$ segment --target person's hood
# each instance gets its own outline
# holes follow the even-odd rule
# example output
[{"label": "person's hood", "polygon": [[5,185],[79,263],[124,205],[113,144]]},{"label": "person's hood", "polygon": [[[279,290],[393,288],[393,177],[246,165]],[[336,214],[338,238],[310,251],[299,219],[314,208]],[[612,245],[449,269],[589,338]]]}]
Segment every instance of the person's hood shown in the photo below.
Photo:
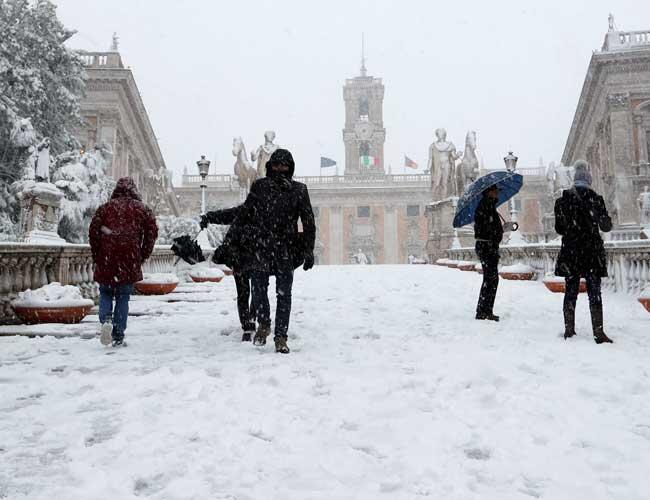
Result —
[{"label": "person's hood", "polygon": [[[288,177],[290,180],[293,176],[295,171],[295,163],[290,151],[280,148],[274,151],[265,165],[267,176],[277,176]],[[289,167],[289,171],[286,173],[278,173],[272,171],[271,166],[276,164],[280,164]]]},{"label": "person's hood", "polygon": [[111,197],[112,199],[121,198],[128,198],[137,200],[141,201],[141,196],[134,181],[131,177],[123,177],[118,180],[115,188],[113,192]]}]

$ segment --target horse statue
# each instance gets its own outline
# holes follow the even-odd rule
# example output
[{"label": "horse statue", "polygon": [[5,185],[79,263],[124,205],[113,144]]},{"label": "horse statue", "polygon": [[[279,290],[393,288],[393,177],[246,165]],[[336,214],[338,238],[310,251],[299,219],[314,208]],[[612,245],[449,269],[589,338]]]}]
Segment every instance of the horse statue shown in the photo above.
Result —
[{"label": "horse statue", "polygon": [[249,191],[252,184],[257,179],[257,172],[255,168],[253,168],[247,157],[245,146],[241,137],[235,137],[233,140],[233,145],[232,154],[236,157],[236,161],[234,165],[234,173],[242,190]]},{"label": "horse statue", "polygon": [[477,179],[479,172],[479,162],[476,154],[477,144],[477,133],[471,130],[467,132],[464,151],[461,163],[458,165],[456,174],[457,192],[460,197],[468,185]]}]

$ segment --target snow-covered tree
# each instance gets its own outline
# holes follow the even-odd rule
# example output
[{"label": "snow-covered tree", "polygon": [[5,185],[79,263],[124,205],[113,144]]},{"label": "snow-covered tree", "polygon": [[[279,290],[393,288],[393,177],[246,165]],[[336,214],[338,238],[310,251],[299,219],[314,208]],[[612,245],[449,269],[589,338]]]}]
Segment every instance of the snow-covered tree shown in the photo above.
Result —
[{"label": "snow-covered tree", "polygon": [[[199,222],[197,218],[169,216],[158,216],[157,221],[159,232],[157,244],[164,245],[173,244],[173,239],[181,236],[188,235],[195,239],[200,231]],[[212,247],[220,246],[228,226],[210,225],[207,229],[208,239]]]},{"label": "snow-covered tree", "polygon": [[75,33],[63,26],[57,17],[55,4],[48,0],[0,0],[0,236],[12,233],[18,211],[12,193],[16,189],[10,185],[22,178],[24,167],[30,156],[29,148],[21,143],[26,141],[33,142],[44,137],[50,137],[52,155],[56,155],[77,146],[72,131],[81,122],[79,101],[84,91],[84,81],[85,75],[82,60],[78,54],[66,47],[65,42]]},{"label": "snow-covered tree", "polygon": [[59,225],[59,235],[67,241],[74,243],[82,243],[87,242],[89,224],[97,208],[108,200],[116,183],[106,175],[106,168],[110,164],[112,153],[107,145],[79,155],[75,150],[59,155],[56,159],[51,181],[64,193],[64,198],[61,203],[61,219]]}]

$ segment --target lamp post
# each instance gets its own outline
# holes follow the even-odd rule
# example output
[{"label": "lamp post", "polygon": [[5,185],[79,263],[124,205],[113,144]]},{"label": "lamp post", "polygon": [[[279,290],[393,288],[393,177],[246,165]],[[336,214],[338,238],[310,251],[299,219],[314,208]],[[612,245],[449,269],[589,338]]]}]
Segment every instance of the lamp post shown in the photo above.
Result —
[{"label": "lamp post", "polygon": [[[518,158],[511,150],[504,158],[505,167],[508,172],[515,173],[517,164]],[[509,200],[509,206],[511,222],[519,225],[518,220],[518,211],[516,208],[515,199],[514,197]],[[518,231],[512,231],[508,243],[510,245],[520,245],[526,242]]]},{"label": "lamp post", "polygon": [[201,210],[202,214],[206,214],[206,192],[207,184],[206,180],[209,172],[210,161],[206,159],[205,155],[202,155],[200,160],[196,162],[198,167],[201,178]]}]

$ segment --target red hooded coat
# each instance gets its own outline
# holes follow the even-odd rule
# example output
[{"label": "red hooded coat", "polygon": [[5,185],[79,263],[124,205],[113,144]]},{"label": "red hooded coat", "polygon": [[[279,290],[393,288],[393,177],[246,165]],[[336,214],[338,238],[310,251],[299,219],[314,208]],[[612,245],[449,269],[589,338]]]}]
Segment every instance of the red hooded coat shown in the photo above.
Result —
[{"label": "red hooded coat", "polygon": [[89,228],[89,238],[93,259],[96,266],[94,274],[95,281],[104,285],[132,284],[143,279],[141,265],[151,255],[158,234],[158,230],[154,214],[142,201],[132,177],[120,178],[110,200],[96,211]]}]

